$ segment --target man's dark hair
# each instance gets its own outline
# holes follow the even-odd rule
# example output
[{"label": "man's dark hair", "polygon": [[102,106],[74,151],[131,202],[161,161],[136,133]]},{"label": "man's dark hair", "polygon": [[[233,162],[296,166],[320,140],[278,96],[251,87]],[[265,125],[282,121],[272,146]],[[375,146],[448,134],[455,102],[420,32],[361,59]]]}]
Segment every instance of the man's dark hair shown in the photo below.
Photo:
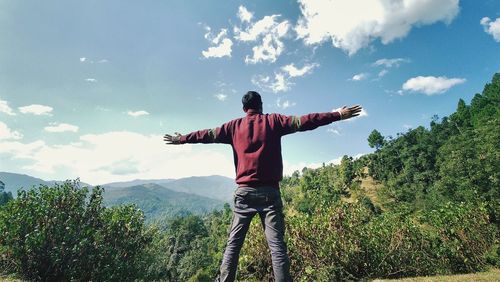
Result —
[{"label": "man's dark hair", "polygon": [[259,93],[255,91],[249,91],[243,96],[242,101],[243,107],[246,109],[252,109],[257,110],[262,109],[262,102],[261,97]]}]

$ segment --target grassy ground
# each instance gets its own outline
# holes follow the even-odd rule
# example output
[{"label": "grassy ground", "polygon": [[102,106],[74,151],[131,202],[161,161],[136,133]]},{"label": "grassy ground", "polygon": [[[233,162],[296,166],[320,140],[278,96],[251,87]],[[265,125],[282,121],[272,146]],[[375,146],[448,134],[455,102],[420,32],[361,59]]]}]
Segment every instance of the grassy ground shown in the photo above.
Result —
[{"label": "grassy ground", "polygon": [[390,280],[375,280],[372,282],[387,282],[391,281],[406,282],[470,282],[489,282],[491,281],[496,282],[500,282],[500,269],[493,269],[489,271],[471,274],[455,275],[438,276],[409,278]]},{"label": "grassy ground", "polygon": [[[373,282],[387,282],[391,281],[406,282],[500,282],[500,269],[493,269],[489,271],[471,274],[455,275],[438,276],[426,277],[422,277],[408,278],[391,280],[379,279],[371,281]],[[22,282],[21,280],[8,278],[0,277],[0,282]]]}]

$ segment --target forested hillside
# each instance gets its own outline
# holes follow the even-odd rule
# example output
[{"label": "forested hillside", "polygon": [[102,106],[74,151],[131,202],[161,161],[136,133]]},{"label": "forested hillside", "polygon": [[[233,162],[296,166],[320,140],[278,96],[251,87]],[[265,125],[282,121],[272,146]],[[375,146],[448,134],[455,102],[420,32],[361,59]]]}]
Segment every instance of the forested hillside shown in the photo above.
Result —
[{"label": "forested hillside", "polygon": [[188,214],[203,214],[208,213],[215,209],[222,209],[224,202],[217,200],[185,192],[178,192],[156,184],[145,184],[128,187],[106,187],[103,195],[105,206],[116,206],[126,204],[134,204],[143,211],[147,221],[154,220],[166,216],[170,217]]},{"label": "forested hillside", "polygon": [[378,131],[374,130],[369,137],[370,146],[375,147],[376,152],[366,157],[370,176],[384,184],[380,195],[388,201],[394,201],[389,206],[397,207],[403,204],[413,210],[431,209],[445,201],[486,204],[493,221],[497,222],[499,213],[500,185],[499,181],[500,175],[500,74],[495,74],[491,84],[486,85],[482,94],[476,94],[468,106],[463,100],[459,100],[456,112],[440,121],[436,116],[430,125],[430,129],[419,127],[393,138],[383,138]]},{"label": "forested hillside", "polygon": [[[384,137],[376,129],[366,138],[375,151],[358,159],[345,156],[339,165],[326,165],[317,169],[303,169],[284,179],[281,186],[286,220],[286,239],[291,260],[291,272],[296,281],[333,281],[475,272],[500,265],[498,241],[500,150],[500,74],[496,74],[481,94],[477,94],[468,105],[460,99],[456,112],[447,117],[434,119],[428,127],[419,127],[393,137]],[[140,281],[212,281],[217,274],[231,218],[230,206],[204,216],[190,215],[165,220],[161,227],[144,225],[143,212],[131,206],[102,208],[102,191],[95,187],[91,195],[92,203],[85,203],[82,191],[67,182],[63,187],[45,188],[27,193],[9,202],[0,209],[0,271],[17,273],[30,279],[39,280],[54,277],[98,280],[103,277],[113,280],[136,279]],[[254,218],[240,257],[238,279],[244,281],[272,281],[270,256],[259,219]],[[79,257],[85,258],[85,265],[98,265],[84,272],[79,271],[83,264]]]}]

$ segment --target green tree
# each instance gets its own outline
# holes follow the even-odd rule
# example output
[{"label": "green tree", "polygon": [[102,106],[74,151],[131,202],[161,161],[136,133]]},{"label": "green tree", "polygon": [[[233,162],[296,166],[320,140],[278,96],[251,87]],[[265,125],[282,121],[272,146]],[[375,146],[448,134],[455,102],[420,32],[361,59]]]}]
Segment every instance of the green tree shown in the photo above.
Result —
[{"label": "green tree", "polygon": [[4,191],[5,185],[1,180],[0,183],[0,206],[4,205],[9,201],[13,199],[12,194],[11,192],[6,192]]},{"label": "green tree", "polygon": [[384,138],[379,131],[375,130],[373,130],[370,134],[368,138],[368,143],[371,148],[376,148],[376,150],[378,150],[383,147],[384,143],[385,145],[385,140]]}]

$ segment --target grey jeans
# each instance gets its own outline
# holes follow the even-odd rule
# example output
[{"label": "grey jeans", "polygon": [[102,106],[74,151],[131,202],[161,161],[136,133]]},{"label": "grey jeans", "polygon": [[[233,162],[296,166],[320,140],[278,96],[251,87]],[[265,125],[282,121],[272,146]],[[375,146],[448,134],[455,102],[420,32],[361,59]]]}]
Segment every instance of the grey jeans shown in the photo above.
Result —
[{"label": "grey jeans", "polygon": [[275,281],[292,281],[289,270],[290,266],[286,245],[284,241],[284,229],[285,229],[280,190],[273,187],[240,187],[235,190],[234,199],[233,219],[227,243],[220,269],[220,276],[217,281],[235,281],[239,255],[252,219],[257,214],[259,214],[271,254],[274,276]]}]

